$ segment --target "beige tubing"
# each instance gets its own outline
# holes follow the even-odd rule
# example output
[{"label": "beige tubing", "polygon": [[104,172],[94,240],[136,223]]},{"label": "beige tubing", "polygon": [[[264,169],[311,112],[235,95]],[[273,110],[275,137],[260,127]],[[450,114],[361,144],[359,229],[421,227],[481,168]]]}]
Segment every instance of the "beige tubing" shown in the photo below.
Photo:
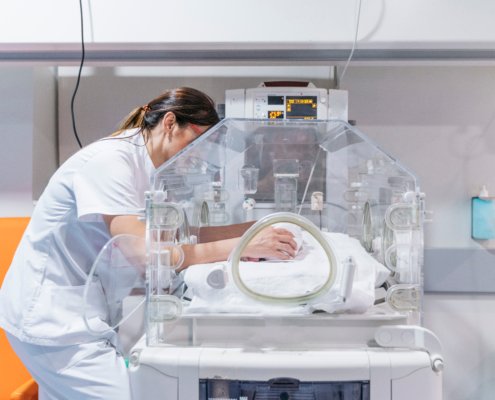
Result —
[{"label": "beige tubing", "polygon": [[[336,270],[337,262],[334,254],[331,248],[319,230],[313,223],[303,216],[288,212],[278,212],[264,217],[259,220],[246,231],[238,244],[231,253],[228,261],[231,266],[233,279],[237,287],[245,294],[250,297],[260,301],[275,303],[303,303],[318,296],[327,291],[333,286],[336,278]],[[304,229],[312,235],[318,242],[324,250],[328,260],[329,271],[328,278],[320,288],[302,296],[272,296],[256,292],[245,285],[240,276],[239,267],[239,263],[241,255],[245,248],[253,238],[257,234],[263,229],[276,223],[285,222],[294,224]]]}]

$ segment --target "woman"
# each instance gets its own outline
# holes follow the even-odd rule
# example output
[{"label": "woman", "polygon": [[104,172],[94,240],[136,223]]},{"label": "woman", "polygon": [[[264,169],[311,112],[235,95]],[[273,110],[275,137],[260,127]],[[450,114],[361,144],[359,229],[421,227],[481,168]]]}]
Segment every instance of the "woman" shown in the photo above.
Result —
[{"label": "woman", "polygon": [[[124,360],[120,354],[114,333],[97,338],[87,332],[82,316],[83,287],[89,271],[98,253],[111,237],[120,234],[145,235],[145,225],[138,217],[144,206],[144,192],[150,189],[150,178],[157,168],[219,121],[213,101],[202,92],[189,88],[178,88],[164,93],[147,104],[132,111],[114,134],[82,149],[66,161],[53,176],[39,200],[0,291],[0,325],[6,332],[12,346],[39,385],[40,399],[130,399],[129,383]],[[290,232],[269,228],[256,237],[242,255],[248,258],[277,257],[284,259],[294,256],[296,245]],[[184,247],[185,258],[183,266],[225,260],[239,239],[232,238]]]}]

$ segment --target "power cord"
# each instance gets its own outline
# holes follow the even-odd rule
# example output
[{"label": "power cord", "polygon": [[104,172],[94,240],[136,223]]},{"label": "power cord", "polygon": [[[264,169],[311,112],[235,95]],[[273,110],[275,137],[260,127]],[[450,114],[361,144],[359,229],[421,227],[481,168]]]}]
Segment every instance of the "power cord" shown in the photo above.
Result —
[{"label": "power cord", "polygon": [[340,88],[340,85],[344,78],[346,72],[354,53],[357,42],[358,33],[359,27],[361,10],[361,6],[362,0],[358,0],[358,7],[356,25],[355,30],[355,34],[353,43],[352,48],[340,78],[337,83],[337,88]]},{"label": "power cord", "polygon": [[82,70],[84,64],[85,56],[84,30],[84,24],[83,13],[82,0],[79,0],[80,10],[80,16],[81,38],[81,50],[82,48],[81,58],[76,84],[72,97],[71,102],[71,111],[72,123],[74,135],[80,148],[83,147],[79,138],[76,127],[75,119],[74,104],[76,95],[79,87]]}]

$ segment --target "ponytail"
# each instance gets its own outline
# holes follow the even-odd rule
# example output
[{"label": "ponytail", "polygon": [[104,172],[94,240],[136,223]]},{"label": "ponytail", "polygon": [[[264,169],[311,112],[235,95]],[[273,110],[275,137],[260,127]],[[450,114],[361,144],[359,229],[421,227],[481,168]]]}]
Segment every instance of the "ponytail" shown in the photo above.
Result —
[{"label": "ponytail", "polygon": [[117,130],[110,136],[118,136],[123,130],[138,128],[140,132],[146,132],[151,130],[156,127],[167,112],[171,112],[175,115],[177,123],[181,126],[188,124],[193,124],[203,126],[210,126],[219,122],[219,118],[215,108],[213,100],[208,96],[200,91],[192,88],[184,87],[166,91],[158,97],[152,100],[148,104],[136,108],[129,113],[120,124]]}]

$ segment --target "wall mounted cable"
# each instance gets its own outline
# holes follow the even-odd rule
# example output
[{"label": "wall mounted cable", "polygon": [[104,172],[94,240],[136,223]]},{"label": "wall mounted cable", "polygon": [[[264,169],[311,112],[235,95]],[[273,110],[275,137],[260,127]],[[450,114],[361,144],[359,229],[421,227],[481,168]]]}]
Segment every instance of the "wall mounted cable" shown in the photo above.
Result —
[{"label": "wall mounted cable", "polygon": [[78,72],[76,84],[71,100],[71,111],[72,123],[74,135],[80,148],[82,148],[82,144],[79,138],[76,127],[75,119],[74,104],[77,92],[79,87],[82,69],[84,64],[85,56],[84,30],[84,24],[83,13],[82,0],[79,0],[80,12],[80,17],[81,39],[81,59]]},{"label": "wall mounted cable", "polygon": [[346,72],[354,53],[356,47],[359,28],[360,21],[361,9],[362,0],[358,0],[358,7],[356,21],[355,32],[354,39],[350,54],[349,55],[341,75],[340,78],[337,78],[337,89],[339,89],[342,81],[343,81]]}]

